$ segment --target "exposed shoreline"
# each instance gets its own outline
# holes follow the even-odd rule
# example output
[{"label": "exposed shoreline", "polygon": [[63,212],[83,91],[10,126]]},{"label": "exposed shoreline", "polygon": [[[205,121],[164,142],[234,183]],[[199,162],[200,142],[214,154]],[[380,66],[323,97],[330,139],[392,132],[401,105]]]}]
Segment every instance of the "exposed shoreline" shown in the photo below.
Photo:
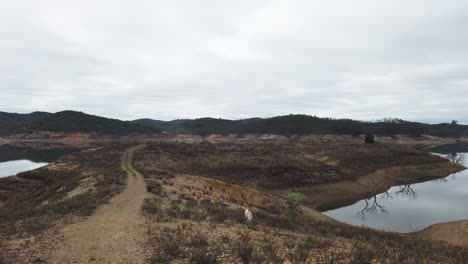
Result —
[{"label": "exposed shoreline", "polygon": [[[252,143],[273,141],[277,143],[292,141],[300,143],[315,143],[351,141],[362,141],[362,137],[354,137],[350,135],[288,135],[266,134],[231,134],[227,135],[215,134],[202,135],[190,134],[148,133],[109,134],[87,133],[76,132],[72,133],[40,131],[32,133],[16,134],[4,135],[0,136],[0,144],[11,143],[45,143],[86,146],[94,143],[131,142],[137,141],[142,143],[145,142],[156,142],[160,141],[175,142],[198,143],[205,141],[212,143]],[[468,138],[444,138],[427,135],[422,135],[418,137],[401,135],[395,135],[393,136],[378,136],[377,140],[382,143],[386,143],[409,146],[423,149],[443,145],[453,144],[459,142],[466,142]]]},{"label": "exposed shoreline", "polygon": [[365,199],[384,192],[395,186],[403,184],[411,184],[447,177],[448,175],[467,169],[464,167],[448,161],[443,163],[403,166],[398,166],[385,169],[381,169],[360,178],[356,181],[345,181],[337,183],[314,186],[306,191],[310,202],[304,201],[310,206],[321,211],[325,211],[352,204],[360,200]]},{"label": "exposed shoreline", "polygon": [[[407,166],[395,167],[379,170],[364,177],[354,182],[344,182],[328,185],[318,186],[311,191],[311,193],[317,192],[320,198],[316,198],[319,202],[313,205],[314,208],[322,212],[341,207],[353,204],[360,200],[365,199],[384,192],[394,186],[402,184],[401,179],[405,178],[406,184],[412,184],[446,177],[452,174],[466,169],[466,168],[448,161],[449,162],[430,165]],[[413,233],[403,233],[412,236],[416,236],[423,239],[442,241],[449,243],[450,245],[468,247],[468,219],[437,223]]]}]

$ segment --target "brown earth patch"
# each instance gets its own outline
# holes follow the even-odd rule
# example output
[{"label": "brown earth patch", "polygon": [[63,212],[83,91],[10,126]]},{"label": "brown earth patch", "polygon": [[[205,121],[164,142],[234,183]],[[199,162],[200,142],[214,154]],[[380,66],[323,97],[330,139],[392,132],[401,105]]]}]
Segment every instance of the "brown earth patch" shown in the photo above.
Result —
[{"label": "brown earth patch", "polygon": [[436,224],[432,225],[420,232],[415,235],[425,239],[428,239],[447,242],[452,245],[459,246],[468,247],[468,220],[463,220],[459,221],[456,221]]}]

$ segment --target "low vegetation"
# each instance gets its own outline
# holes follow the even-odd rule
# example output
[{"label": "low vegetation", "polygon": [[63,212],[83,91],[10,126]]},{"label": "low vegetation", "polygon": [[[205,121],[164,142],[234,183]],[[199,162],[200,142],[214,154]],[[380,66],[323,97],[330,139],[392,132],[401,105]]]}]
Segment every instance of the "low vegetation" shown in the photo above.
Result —
[{"label": "low vegetation", "polygon": [[[408,264],[433,263],[459,264],[468,262],[468,250],[438,242],[428,241],[416,236],[385,232],[343,224],[325,216],[313,208],[312,204],[323,198],[306,192],[307,188],[359,181],[367,174],[390,167],[405,165],[452,164],[445,159],[412,149],[376,143],[366,144],[360,140],[337,144],[327,143],[313,145],[296,142],[281,144],[215,144],[153,143],[137,149],[133,156],[133,167],[144,176],[149,196],[143,201],[142,212],[146,224],[148,263],[340,263],[404,263]],[[121,168],[122,152],[130,146],[121,145],[84,151],[66,156],[46,167],[0,180],[0,247],[10,249],[6,241],[38,234],[71,215],[89,215],[98,206],[120,191],[125,184],[126,174]],[[1,250],[0,263],[15,263],[12,251]],[[252,221],[247,221],[244,214],[246,208],[253,213]]]},{"label": "low vegetation", "polygon": [[366,132],[365,139],[365,143],[370,144],[376,143],[375,142],[375,137],[373,133],[369,132],[367,134]]},{"label": "low vegetation", "polygon": [[[143,212],[148,218],[149,247],[151,254],[151,263],[285,263],[372,263],[466,263],[468,257],[466,249],[449,246],[443,243],[427,241],[416,237],[350,226],[330,219],[305,206],[303,193],[295,192],[279,195],[271,191],[278,189],[279,185],[261,185],[261,181],[268,182],[276,170],[283,173],[275,177],[275,181],[288,183],[287,187],[295,186],[294,177],[290,177],[292,169],[286,170],[265,166],[267,157],[273,155],[278,164],[286,164],[293,168],[299,162],[286,154],[291,151],[296,158],[308,150],[310,155],[314,148],[299,147],[296,152],[285,146],[252,146],[161,144],[150,145],[135,154],[135,168],[142,173],[153,196],[144,201]],[[405,150],[409,157],[414,156],[412,162],[424,162],[416,156],[426,156],[422,153]],[[322,166],[329,166],[324,161],[350,165],[344,158],[336,162],[332,157],[322,160]],[[244,216],[245,207],[251,210],[254,216],[252,223],[247,222]],[[254,162],[264,165],[263,170],[255,169]],[[373,147],[361,143],[364,149],[354,150],[360,152]],[[344,175],[334,178],[334,182],[343,180]],[[381,155],[376,149],[366,150]],[[395,150],[380,146],[386,151]],[[389,162],[394,153],[387,156]],[[321,168],[316,162],[315,168]]]},{"label": "low vegetation", "polygon": [[90,215],[98,205],[106,202],[123,188],[126,182],[126,174],[120,168],[122,151],[126,146],[118,146],[87,150],[65,156],[48,166],[31,171],[20,173],[15,176],[0,179],[0,237],[26,237],[32,235],[38,235],[61,219],[70,214],[79,215]]},{"label": "low vegetation", "polygon": [[[178,174],[190,174],[217,179],[225,182],[253,188],[278,194],[282,196],[299,192],[304,194],[303,202],[312,206],[320,206],[321,197],[317,197],[317,192],[310,192],[314,188],[346,181],[355,182],[367,175],[378,170],[390,168],[396,166],[414,166],[430,164],[435,165],[440,164],[451,166],[446,159],[413,149],[383,144],[365,144],[361,141],[349,140],[338,144],[325,142],[321,144],[291,143],[277,144],[244,144],[153,144],[138,153],[139,169],[147,171],[151,174],[151,169]],[[361,196],[370,196],[368,192],[373,186],[363,186]],[[389,184],[395,184],[403,179],[389,177]],[[418,179],[407,178],[406,182]]]}]

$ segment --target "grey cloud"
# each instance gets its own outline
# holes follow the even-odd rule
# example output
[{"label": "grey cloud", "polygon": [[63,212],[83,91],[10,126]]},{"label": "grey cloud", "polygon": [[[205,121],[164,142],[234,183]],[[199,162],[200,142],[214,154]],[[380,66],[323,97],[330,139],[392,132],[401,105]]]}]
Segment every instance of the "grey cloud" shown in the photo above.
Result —
[{"label": "grey cloud", "polygon": [[162,119],[191,118],[207,116],[237,118],[295,113],[315,114],[321,116],[373,119],[391,117],[434,122],[445,122],[456,119],[467,124],[468,74],[467,70],[468,48],[468,2],[455,0],[441,1],[430,0],[377,2],[371,0],[355,2],[334,0],[330,1],[115,1],[19,1],[2,3],[0,15],[0,87],[2,94],[1,111],[29,112],[37,110],[54,111],[74,109],[106,116],[127,119],[146,117]]}]

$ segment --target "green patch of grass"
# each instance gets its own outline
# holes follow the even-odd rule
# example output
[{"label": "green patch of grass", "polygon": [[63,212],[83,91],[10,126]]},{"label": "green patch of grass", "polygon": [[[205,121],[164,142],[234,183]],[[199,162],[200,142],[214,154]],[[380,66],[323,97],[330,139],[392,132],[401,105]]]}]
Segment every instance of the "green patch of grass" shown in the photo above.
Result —
[{"label": "green patch of grass", "polygon": [[294,202],[298,202],[305,199],[306,197],[306,195],[302,193],[298,192],[291,192],[293,193],[288,193],[287,196],[288,199],[294,201]]}]

